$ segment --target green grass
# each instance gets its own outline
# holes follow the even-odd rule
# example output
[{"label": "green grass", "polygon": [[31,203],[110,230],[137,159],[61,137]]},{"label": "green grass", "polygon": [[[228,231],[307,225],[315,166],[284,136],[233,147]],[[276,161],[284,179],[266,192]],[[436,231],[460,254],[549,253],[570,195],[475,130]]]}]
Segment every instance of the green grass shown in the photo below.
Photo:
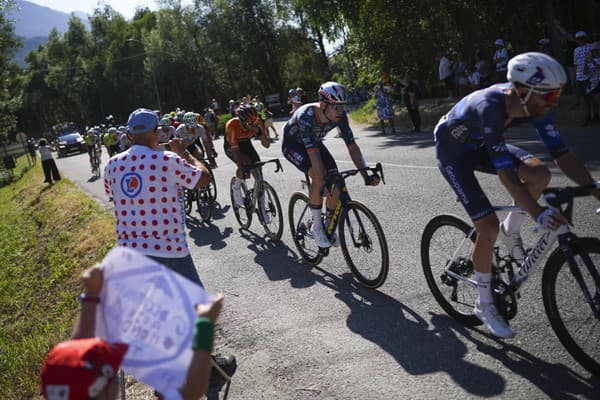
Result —
[{"label": "green grass", "polygon": [[[44,184],[40,162],[35,166],[23,173],[20,179],[0,189],[0,287],[0,394],[3,399],[25,399],[39,394],[39,372],[45,355],[53,345],[68,338],[77,315],[78,305],[76,298],[80,291],[79,276],[82,270],[96,262],[100,261],[114,243],[114,219],[66,178],[51,186]],[[21,157],[17,164],[27,163]]]}]

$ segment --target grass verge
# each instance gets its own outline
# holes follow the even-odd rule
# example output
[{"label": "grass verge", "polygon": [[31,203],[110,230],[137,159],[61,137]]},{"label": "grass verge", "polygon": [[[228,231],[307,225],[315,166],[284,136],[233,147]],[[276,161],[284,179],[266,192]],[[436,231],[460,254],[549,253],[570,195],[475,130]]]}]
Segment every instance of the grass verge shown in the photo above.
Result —
[{"label": "grass verge", "polygon": [[[45,355],[53,345],[68,338],[78,310],[77,296],[80,291],[79,276],[82,270],[99,261],[114,244],[114,219],[72,183],[64,179],[53,185],[44,184],[41,162],[22,175],[19,180],[0,189],[0,390],[0,396],[4,399],[18,399],[31,398],[39,393],[39,372]],[[27,162],[22,157],[18,163]]]}]

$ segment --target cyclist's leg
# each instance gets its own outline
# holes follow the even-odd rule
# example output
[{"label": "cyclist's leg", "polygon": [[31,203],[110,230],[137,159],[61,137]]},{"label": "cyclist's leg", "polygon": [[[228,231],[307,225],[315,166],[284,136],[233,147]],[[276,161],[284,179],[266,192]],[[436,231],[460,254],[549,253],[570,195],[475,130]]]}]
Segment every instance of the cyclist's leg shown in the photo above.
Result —
[{"label": "cyclist's leg", "polygon": [[[337,173],[338,171],[337,165],[334,159],[328,150],[321,141],[319,147],[320,155],[328,175],[331,174]],[[332,195],[326,197],[326,211],[328,218],[332,215],[335,208],[339,199],[339,192],[335,186]]]},{"label": "cyclist's leg", "polygon": [[502,337],[513,337],[514,333],[498,313],[494,305],[491,286],[492,276],[491,270],[493,258],[493,249],[499,230],[498,220],[488,199],[478,182],[474,174],[475,169],[482,163],[480,158],[486,156],[482,153],[473,152],[458,159],[439,163],[440,171],[457,195],[459,200],[469,215],[477,232],[477,236],[473,251],[473,264],[477,286],[477,300],[474,312],[492,334]]}]

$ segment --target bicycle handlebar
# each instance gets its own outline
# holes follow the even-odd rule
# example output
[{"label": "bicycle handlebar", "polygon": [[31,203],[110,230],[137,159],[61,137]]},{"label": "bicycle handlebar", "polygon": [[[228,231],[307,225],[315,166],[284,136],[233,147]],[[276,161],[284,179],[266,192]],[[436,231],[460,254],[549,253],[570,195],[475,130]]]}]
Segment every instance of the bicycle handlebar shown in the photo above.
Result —
[{"label": "bicycle handlebar", "polygon": [[243,168],[243,172],[245,173],[249,172],[254,169],[258,168],[266,164],[271,163],[275,163],[276,165],[275,173],[282,171],[283,171],[281,164],[279,159],[275,158],[267,161],[256,162],[249,165],[244,166]]},{"label": "bicycle handlebar", "polygon": [[[333,174],[334,176],[336,175],[340,176],[345,179],[346,177],[355,175],[360,172],[363,171],[370,171],[374,173],[380,177],[382,182],[385,184],[384,174],[383,173],[382,165],[381,163],[377,163],[375,167],[366,167],[355,169],[338,172]],[[327,182],[327,177],[326,180]]]}]

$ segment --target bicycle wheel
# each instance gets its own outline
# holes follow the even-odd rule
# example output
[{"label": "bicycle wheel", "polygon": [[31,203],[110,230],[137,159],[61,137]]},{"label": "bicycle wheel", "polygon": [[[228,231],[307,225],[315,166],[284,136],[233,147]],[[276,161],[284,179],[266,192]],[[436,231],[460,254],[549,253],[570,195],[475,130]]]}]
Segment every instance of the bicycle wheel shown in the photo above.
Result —
[{"label": "bicycle wheel", "polygon": [[265,200],[258,198],[259,217],[264,227],[268,237],[273,241],[280,241],[283,231],[283,217],[280,203],[276,192],[270,184],[263,180],[263,196]]},{"label": "bicycle wheel", "polygon": [[312,213],[310,209],[310,204],[308,196],[301,192],[294,192],[290,198],[288,214],[291,235],[295,245],[301,256],[305,262],[311,265],[317,265],[323,260],[323,254],[321,254],[311,232],[312,224]]},{"label": "bicycle wheel", "polygon": [[197,190],[196,202],[198,209],[198,211],[203,221],[206,223],[210,222],[212,216],[213,200],[211,193],[211,185],[209,185],[204,188]]},{"label": "bicycle wheel", "polygon": [[427,225],[421,238],[421,258],[423,271],[429,287],[434,297],[441,307],[452,317],[463,324],[469,326],[481,325],[481,321],[474,315],[473,311],[477,296],[476,288],[468,283],[449,275],[445,268],[455,254],[454,259],[449,266],[448,270],[475,283],[473,264],[471,259],[472,249],[476,236],[475,232],[469,237],[472,227],[461,219],[451,215],[441,215],[432,219]]},{"label": "bicycle wheel", "polygon": [[235,216],[238,222],[243,229],[247,229],[250,225],[252,221],[252,199],[247,197],[247,192],[245,180],[241,182],[241,192],[244,205],[240,206],[236,205],[233,196],[235,177],[231,179],[230,188],[230,196],[232,207],[234,211]]},{"label": "bicycle wheel", "polygon": [[593,238],[580,238],[572,246],[573,254],[584,285],[591,296],[592,307],[587,301],[582,288],[575,278],[565,254],[561,251],[555,251],[548,260],[545,266],[542,281],[542,292],[545,309],[552,327],[560,341],[571,355],[586,369],[600,378],[600,240]]},{"label": "bicycle wheel", "polygon": [[195,196],[195,190],[188,189],[184,189],[184,210],[186,215],[190,215],[192,208]]},{"label": "bicycle wheel", "polygon": [[210,188],[211,188],[210,192],[212,201],[214,203],[216,203],[217,199],[217,189],[216,182],[212,169],[209,169],[209,170],[211,177]]},{"label": "bicycle wheel", "polygon": [[363,204],[357,201],[350,201],[347,205],[347,210],[340,220],[339,229],[340,246],[347,264],[356,280],[365,287],[372,288],[378,288],[384,283],[387,277],[389,268],[389,256],[387,242],[382,227],[374,214]]}]

